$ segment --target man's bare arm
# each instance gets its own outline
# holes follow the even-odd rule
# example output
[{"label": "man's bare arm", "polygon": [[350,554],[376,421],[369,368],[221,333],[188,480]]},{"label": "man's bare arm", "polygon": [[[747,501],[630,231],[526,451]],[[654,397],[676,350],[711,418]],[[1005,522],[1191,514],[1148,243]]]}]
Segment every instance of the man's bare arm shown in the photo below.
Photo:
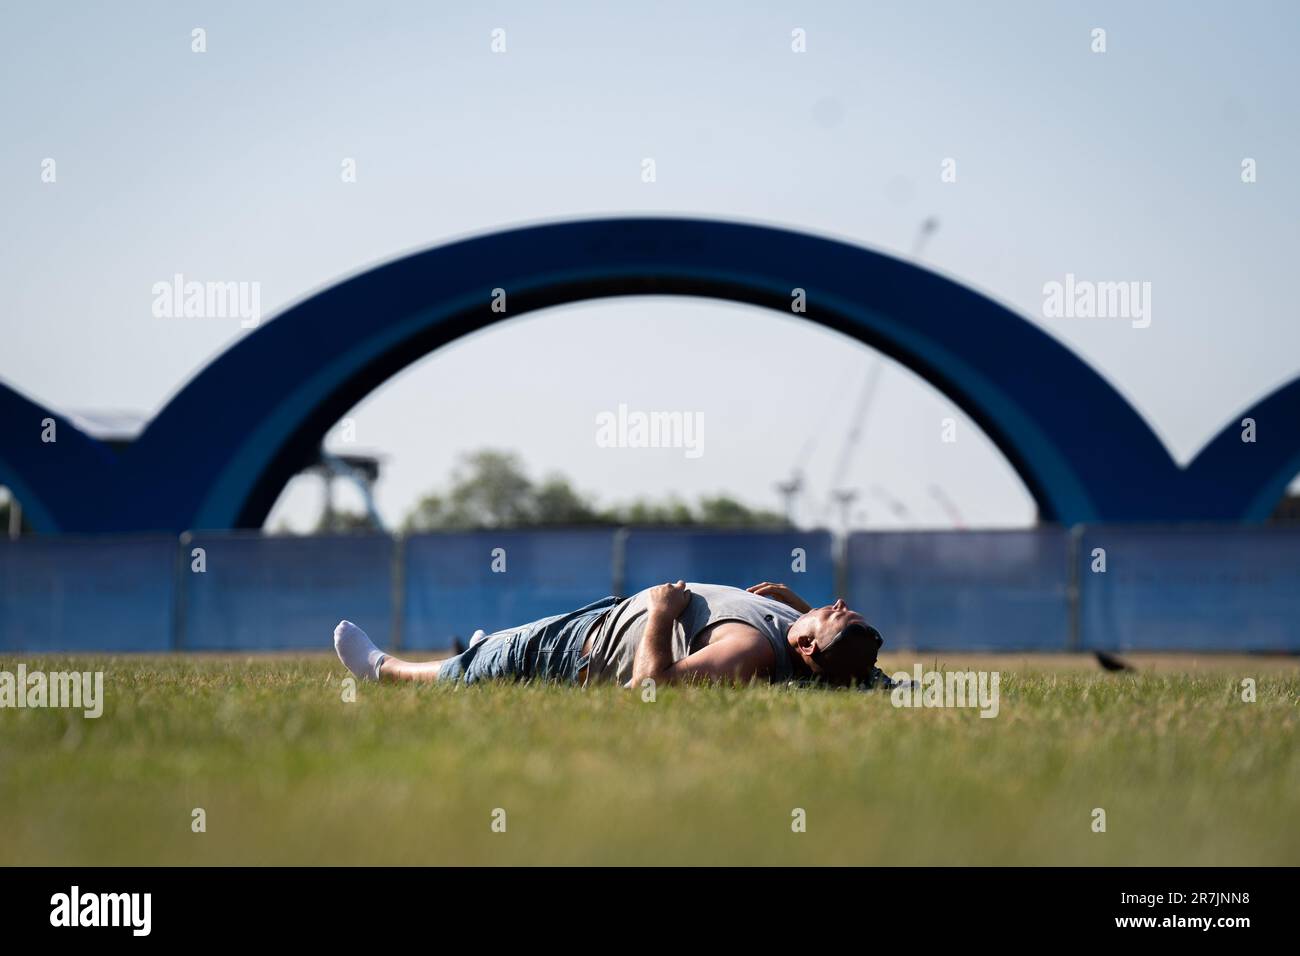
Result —
[{"label": "man's bare arm", "polygon": [[626,687],[637,688],[648,678],[659,684],[698,680],[728,680],[742,682],[770,673],[776,661],[776,652],[766,638],[756,629],[736,622],[720,625],[726,630],[704,647],[675,663],[672,656],[672,637],[676,620],[689,604],[690,594],[683,581],[674,584],[665,584],[652,589],[649,598],[646,624],[633,661],[633,674]]},{"label": "man's bare arm", "polygon": [[671,644],[675,619],[666,613],[651,611],[648,616],[642,638],[635,654],[631,686],[638,687],[647,678],[659,681],[664,673],[673,663]]},{"label": "man's bare arm", "polygon": [[743,683],[757,677],[764,677],[770,674],[777,660],[776,652],[768,640],[759,631],[745,625],[733,624],[727,636],[713,642],[667,668],[657,679],[657,683],[669,683],[699,681],[729,681]]},{"label": "man's bare arm", "polygon": [[690,600],[690,594],[682,580],[672,584],[665,584],[652,589],[649,596],[647,618],[644,631],[634,657],[632,677],[628,686],[637,687],[646,679],[661,680],[664,673],[673,665],[672,648],[672,639],[676,618],[684,611]]},{"label": "man's bare arm", "polygon": [[776,600],[802,613],[806,613],[812,609],[809,604],[786,585],[769,582],[764,582],[747,588],[748,592]]}]

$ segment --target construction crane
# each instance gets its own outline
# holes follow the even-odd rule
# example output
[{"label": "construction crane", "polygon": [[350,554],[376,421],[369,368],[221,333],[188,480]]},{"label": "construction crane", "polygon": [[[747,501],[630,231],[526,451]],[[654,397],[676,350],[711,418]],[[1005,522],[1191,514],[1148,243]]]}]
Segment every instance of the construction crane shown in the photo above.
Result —
[{"label": "construction crane", "polygon": [[920,254],[924,246],[937,231],[939,227],[939,220],[933,216],[929,216],[921,224],[912,249],[911,258],[915,260],[920,258]]},{"label": "construction crane", "polygon": [[859,397],[850,420],[850,425],[833,476],[827,501],[823,511],[824,516],[834,504],[839,504],[841,512],[841,531],[847,534],[851,518],[850,505],[857,493],[844,486],[847,479],[853,456],[861,439],[872,403],[879,385],[883,369],[883,363],[879,356],[873,356],[873,361],[867,371]]},{"label": "construction crane", "polygon": [[944,511],[954,528],[961,529],[965,527],[964,517],[960,509],[943,488],[935,483],[929,486],[930,494]]},{"label": "construction crane", "polygon": [[910,511],[904,502],[892,495],[889,491],[879,484],[874,484],[871,489],[873,495],[883,501],[888,509],[900,522],[905,523],[910,519],[911,515]]},{"label": "construction crane", "polygon": [[[826,501],[821,511],[821,519],[825,521],[833,506],[839,506],[842,533],[846,534],[850,531],[852,502],[858,497],[857,492],[845,486],[853,455],[859,445],[885,364],[878,355],[874,355],[872,363],[868,369],[832,479]],[[788,522],[793,512],[794,499],[804,489],[803,476],[797,465],[790,480],[776,485],[785,502]],[[930,215],[920,224],[910,257],[917,260],[926,243],[939,229],[939,219]],[[908,508],[877,484],[873,493],[886,501],[891,511],[903,521],[908,515]]]},{"label": "construction crane", "polygon": [[804,442],[794,463],[788,480],[775,482],[775,487],[782,500],[786,523],[790,528],[796,525],[798,499],[805,487],[805,478],[803,469],[816,447],[818,439],[811,434]]}]

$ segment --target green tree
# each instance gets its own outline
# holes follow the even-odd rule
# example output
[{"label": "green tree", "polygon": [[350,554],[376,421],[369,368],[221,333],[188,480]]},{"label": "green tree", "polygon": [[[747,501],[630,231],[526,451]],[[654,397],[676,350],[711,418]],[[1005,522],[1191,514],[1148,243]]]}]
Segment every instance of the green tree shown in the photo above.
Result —
[{"label": "green tree", "polygon": [[720,527],[784,527],[785,518],[775,512],[752,509],[727,495],[720,494],[713,496],[704,496],[700,500],[697,512],[697,520],[699,524]]},{"label": "green tree", "polygon": [[559,526],[606,525],[749,527],[782,527],[785,521],[774,512],[752,509],[726,494],[702,497],[695,509],[675,494],[660,500],[641,498],[626,504],[598,509],[590,496],[576,490],[565,476],[553,473],[537,484],[529,478],[517,454],[487,449],[465,454],[454,468],[448,489],[433,491],[421,498],[402,524],[406,532]]},{"label": "green tree", "polygon": [[448,516],[453,525],[459,527],[510,527],[528,523],[532,513],[533,486],[517,456],[512,453],[483,450],[467,455],[453,472],[452,487],[447,499]]},{"label": "green tree", "polygon": [[421,498],[404,523],[404,530],[413,531],[527,527],[549,525],[577,525],[599,523],[601,518],[587,497],[573,488],[564,476],[552,475],[535,485],[514,453],[491,450],[481,450],[464,456],[453,471],[451,485],[445,492],[433,492]]},{"label": "green tree", "polygon": [[611,508],[605,512],[608,522],[614,524],[629,524],[649,526],[687,526],[695,523],[695,518],[688,504],[675,495],[671,495],[662,501],[640,498],[628,504]]},{"label": "green tree", "polygon": [[550,475],[535,490],[533,498],[533,520],[540,525],[585,525],[605,523],[602,515],[596,511],[587,497],[573,488],[565,477],[560,475]]}]

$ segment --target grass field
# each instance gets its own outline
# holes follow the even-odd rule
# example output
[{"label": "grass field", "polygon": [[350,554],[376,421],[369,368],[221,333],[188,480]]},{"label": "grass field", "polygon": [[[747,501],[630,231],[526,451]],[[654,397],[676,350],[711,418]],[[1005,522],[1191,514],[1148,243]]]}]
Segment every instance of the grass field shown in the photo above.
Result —
[{"label": "grass field", "polygon": [[[545,863],[1034,864],[1300,864],[1300,661],[1262,658],[1141,658],[1137,675],[1106,675],[1082,657],[923,658],[924,664],[1001,670],[1000,715],[982,720],[975,711],[895,709],[888,694],[775,689],[668,688],[651,704],[624,690],[528,686],[456,687],[361,686],[355,704],[342,701],[342,670],[333,656],[209,657],[25,658],[28,670],[104,670],[106,705],[98,721],[60,710],[0,709],[0,864],[541,864]],[[1241,678],[1258,680],[1257,702],[1241,702]],[[914,658],[894,654],[881,662],[887,670],[910,669]],[[206,833],[191,832],[192,809],[206,810]],[[1107,832],[1092,832],[1093,808],[1106,810]],[[806,811],[806,832],[792,832],[793,809]],[[505,811],[505,833],[491,829],[497,808]]]}]

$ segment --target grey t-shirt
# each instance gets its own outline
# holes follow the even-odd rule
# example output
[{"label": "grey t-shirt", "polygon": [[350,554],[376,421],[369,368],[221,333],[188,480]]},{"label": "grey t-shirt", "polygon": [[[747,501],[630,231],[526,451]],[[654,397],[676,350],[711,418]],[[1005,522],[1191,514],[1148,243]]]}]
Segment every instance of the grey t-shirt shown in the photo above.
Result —
[{"label": "grey t-shirt", "polygon": [[[688,606],[675,621],[671,644],[674,662],[683,659],[706,645],[709,627],[724,621],[737,621],[754,627],[771,643],[777,659],[768,679],[775,682],[790,680],[792,672],[786,635],[791,624],[801,616],[799,612],[780,602],[729,586],[687,583],[691,596]],[[591,636],[588,682],[613,681],[624,685],[631,679],[635,654],[645,629],[649,593],[649,588],[625,599],[608,612]]]}]

